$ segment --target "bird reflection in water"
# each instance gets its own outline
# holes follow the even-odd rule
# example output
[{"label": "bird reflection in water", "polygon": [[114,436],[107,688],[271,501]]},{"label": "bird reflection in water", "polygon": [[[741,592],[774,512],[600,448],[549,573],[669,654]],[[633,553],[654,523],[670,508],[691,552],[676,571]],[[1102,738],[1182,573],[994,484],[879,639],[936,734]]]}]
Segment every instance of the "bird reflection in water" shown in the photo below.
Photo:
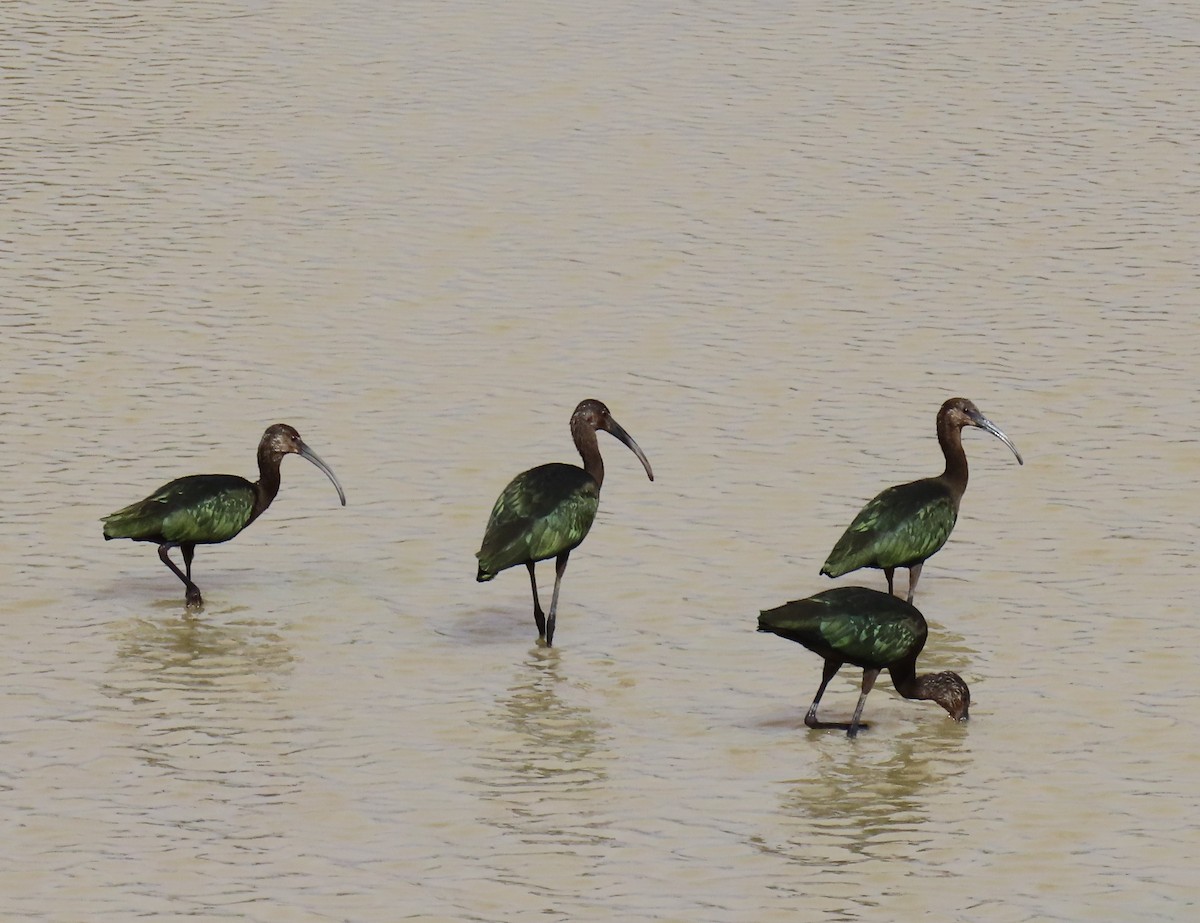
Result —
[{"label": "bird reflection in water", "polygon": [[478,765],[483,774],[473,780],[488,801],[506,808],[505,816],[487,818],[488,822],[519,835],[521,841],[570,846],[607,842],[603,829],[609,822],[595,818],[590,803],[593,791],[606,782],[610,754],[603,727],[586,707],[567,703],[559,694],[570,685],[559,673],[559,654],[554,648],[538,647],[531,651],[510,688],[489,717],[490,741]]},{"label": "bird reflection in water", "polygon": [[[111,668],[105,692],[113,698],[128,700],[136,710],[125,718],[134,720],[132,744],[142,759],[155,764],[211,773],[215,781],[230,781],[241,761],[237,758],[238,740],[254,741],[267,760],[273,747],[269,741],[278,735],[278,753],[283,754],[296,746],[287,740],[288,715],[278,680],[292,669],[294,656],[273,622],[225,619],[212,623],[195,619],[178,619],[172,606],[170,617],[132,620],[117,646],[118,658]],[[222,747],[212,748],[213,739],[221,739]]]},{"label": "bird reflection in water", "polygon": [[113,745],[127,765],[126,784],[112,795],[123,815],[144,819],[151,841],[146,847],[162,854],[189,849],[202,856],[221,855],[232,849],[246,867],[264,861],[286,841],[286,831],[276,829],[270,820],[284,806],[295,805],[303,789],[294,754],[305,749],[305,733],[297,728],[294,698],[289,696],[287,678],[295,659],[276,622],[246,618],[246,613],[222,612],[220,620],[180,619],[174,604],[162,606],[165,614],[149,619],[132,619],[122,624],[104,692],[115,701],[111,720],[121,729]]},{"label": "bird reflection in water", "polygon": [[[824,744],[802,779],[781,783],[778,809],[750,840],[755,849],[804,868],[804,877],[793,885],[810,909],[847,914],[826,919],[858,919],[862,910],[881,908],[881,891],[857,888],[847,892],[847,882],[862,874],[862,863],[888,859],[899,875],[922,868],[921,856],[930,850],[955,848],[953,828],[937,823],[941,813],[930,806],[946,802],[946,793],[954,790],[956,777],[966,772],[970,757],[948,723],[938,723],[933,733],[914,729],[886,740],[878,739],[879,747],[870,751],[839,747],[834,737],[823,737]],[[847,908],[847,901],[861,906]]]},{"label": "bird reflection in water", "polygon": [[294,657],[274,622],[249,620],[240,621],[226,619],[212,624],[196,619],[163,618],[134,620],[118,646],[121,673],[128,673],[130,681],[139,675],[149,688],[204,689],[262,687],[265,677],[290,670]]}]

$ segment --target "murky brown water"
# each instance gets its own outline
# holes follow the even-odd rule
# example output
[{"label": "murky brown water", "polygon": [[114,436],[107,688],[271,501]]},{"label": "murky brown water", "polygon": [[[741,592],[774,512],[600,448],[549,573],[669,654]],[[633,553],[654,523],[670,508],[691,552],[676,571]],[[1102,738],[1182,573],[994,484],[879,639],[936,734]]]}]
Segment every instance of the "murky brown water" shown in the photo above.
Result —
[{"label": "murky brown water", "polygon": [[[880,920],[1192,920],[1197,911],[1198,736],[1195,497],[1200,31],[1188,4],[1144,3],[611,4],[9,3],[0,8],[6,103],[0,111],[0,248],[3,694],[0,698],[0,899],[5,920],[669,921]],[[1026,455],[1021,469],[1000,442],[969,431],[972,480],[953,539],[926,567],[917,600],[933,626],[923,663],[962,672],[975,697],[969,726],[879,686],[867,705],[875,726],[856,741],[802,727],[821,663],[799,647],[753,632],[758,609],[829,587],[819,564],[861,502],[885,485],[940,471],[933,413],[953,393],[972,397]],[[514,473],[541,461],[573,459],[566,419],[582,397],[603,398],[652,459],[655,483],[616,441],[602,437],[609,470],[598,525],[570,562],[554,651],[537,649],[523,572],[476,585],[474,555],[494,496]],[[176,475],[212,470],[251,475],[258,435],[272,421],[292,422],[346,485],[347,509],[317,470],[288,459],[277,504],[236,542],[196,554],[205,612],[184,618],[181,587],[147,546],[101,541],[98,518]],[[832,715],[853,708],[856,676],[848,669],[825,697]],[[839,581],[884,584],[874,571]]]}]

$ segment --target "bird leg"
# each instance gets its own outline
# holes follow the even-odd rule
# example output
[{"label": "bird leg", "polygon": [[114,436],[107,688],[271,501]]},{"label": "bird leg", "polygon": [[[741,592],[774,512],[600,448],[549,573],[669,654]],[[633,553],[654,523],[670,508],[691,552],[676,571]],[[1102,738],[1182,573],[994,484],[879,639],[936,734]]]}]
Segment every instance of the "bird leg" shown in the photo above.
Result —
[{"label": "bird leg", "polygon": [[920,576],[924,561],[915,564],[909,567],[909,587],[907,601],[911,606],[913,600],[916,586]]},{"label": "bird leg", "polygon": [[816,716],[819,703],[828,684],[842,666],[842,662],[827,659],[824,666],[822,682],[805,718],[805,724],[811,729],[832,729],[847,730],[848,736],[855,737],[859,728],[868,728],[870,724],[862,723],[860,719],[866,697],[880,671],[876,670],[864,670],[863,689],[854,715],[850,723],[818,721]]},{"label": "bird leg", "polygon": [[162,543],[159,547],[159,557],[184,584],[186,589],[186,602],[188,606],[198,606],[203,603],[199,589],[190,579],[191,562],[194,555],[194,544],[180,545],[187,571],[186,574],[177,567],[168,554],[171,545]]},{"label": "bird leg", "polygon": [[534,614],[535,620],[539,633],[539,638],[545,638],[546,634],[546,621],[543,611],[540,606],[536,581],[535,570],[535,563],[527,560],[526,565],[530,576],[534,607]]},{"label": "bird leg", "polygon": [[866,698],[879,674],[880,669],[864,669],[861,694],[848,729],[848,736],[854,739],[859,728],[869,726],[859,723]]},{"label": "bird leg", "polygon": [[194,556],[195,546],[193,543],[185,543],[180,546],[185,565],[188,586],[187,593],[187,606],[198,607],[202,605],[202,600],[200,592],[197,586],[192,582],[190,578],[192,562]]},{"label": "bird leg", "polygon": [[552,646],[552,641],[555,628],[556,612],[559,596],[561,581],[568,562],[570,551],[565,551],[556,558],[556,577],[550,610],[547,619],[545,638],[547,646]]},{"label": "bird leg", "polygon": [[817,721],[817,709],[826,688],[843,664],[839,661],[827,659],[824,664],[822,681],[816,694],[804,719],[806,726],[813,729],[834,728],[846,729],[847,725],[843,724]]},{"label": "bird leg", "polygon": [[896,568],[892,567],[883,568],[887,581],[889,595],[893,595],[894,572]]}]

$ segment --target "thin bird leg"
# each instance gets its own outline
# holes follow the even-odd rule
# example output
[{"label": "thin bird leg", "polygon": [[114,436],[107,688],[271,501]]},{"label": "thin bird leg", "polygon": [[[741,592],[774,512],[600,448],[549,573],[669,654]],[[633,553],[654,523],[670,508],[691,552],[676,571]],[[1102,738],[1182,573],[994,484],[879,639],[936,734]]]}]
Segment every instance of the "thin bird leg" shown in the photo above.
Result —
[{"label": "thin bird leg", "polygon": [[567,565],[570,551],[559,554],[556,560],[556,577],[550,610],[547,619],[545,639],[548,647],[552,645],[552,641],[555,628],[556,612],[559,596],[561,581]]},{"label": "thin bird leg", "polygon": [[534,608],[534,614],[535,620],[539,633],[539,638],[544,638],[546,635],[546,621],[543,611],[540,606],[536,581],[535,570],[535,563],[527,560],[526,565],[530,576]]},{"label": "thin bird leg", "polygon": [[913,600],[916,586],[922,570],[924,562],[919,562],[909,567],[909,587],[907,601],[911,605]]},{"label": "thin bird leg", "polygon": [[192,582],[190,577],[192,562],[195,550],[195,543],[186,543],[180,545],[181,551],[185,564],[188,586],[186,600],[188,606],[198,606],[202,605],[202,600],[200,592],[197,586]]},{"label": "thin bird leg", "polygon": [[869,727],[869,725],[861,724],[860,720],[866,698],[879,674],[880,669],[864,669],[862,684],[862,691],[848,730],[848,737],[852,738],[856,737],[858,729],[862,727]]},{"label": "thin bird leg", "polygon": [[194,546],[181,546],[188,572],[187,574],[180,570],[170,558],[168,552],[172,545],[162,544],[159,548],[159,557],[185,585],[187,602],[190,605],[199,605],[201,601],[200,592],[190,578],[190,565]]},{"label": "thin bird leg", "polygon": [[170,568],[185,585],[191,585],[190,577],[184,574],[169,557],[168,551],[171,546],[166,544],[161,544],[158,550],[159,556],[163,563]]},{"label": "thin bird leg", "polygon": [[817,720],[817,709],[826,688],[829,683],[839,670],[842,665],[840,661],[826,659],[824,664],[822,680],[820,686],[804,719],[807,726],[814,729],[831,728],[844,729],[848,726],[844,724],[821,722]]},{"label": "thin bird leg", "polygon": [[887,580],[889,596],[893,594],[894,568],[884,568],[884,572]]}]

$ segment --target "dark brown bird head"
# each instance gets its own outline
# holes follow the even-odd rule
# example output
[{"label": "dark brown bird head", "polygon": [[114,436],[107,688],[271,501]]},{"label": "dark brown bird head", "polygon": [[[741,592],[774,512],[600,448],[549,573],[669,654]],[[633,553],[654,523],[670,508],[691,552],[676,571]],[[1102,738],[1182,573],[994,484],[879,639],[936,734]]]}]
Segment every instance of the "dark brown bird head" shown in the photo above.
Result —
[{"label": "dark brown bird head", "polygon": [[1023,459],[1013,443],[1004,433],[982,414],[973,402],[965,398],[955,397],[946,401],[939,410],[938,419],[939,431],[944,425],[960,431],[964,426],[974,426],[985,430],[1004,442],[1014,454],[1019,464],[1023,464]]},{"label": "dark brown bird head", "polygon": [[965,721],[969,719],[970,692],[967,685],[958,674],[949,671],[924,676],[921,684],[924,697],[939,703],[955,721]]},{"label": "dark brown bird head", "polygon": [[[604,402],[593,399],[586,399],[578,404],[571,418],[571,429],[574,436],[580,429],[589,429],[593,431],[603,430],[611,434],[627,446],[640,460],[650,480],[655,479],[648,459],[635,441],[613,417]],[[579,444],[579,438],[577,434],[575,443]]]},{"label": "dark brown bird head", "polygon": [[297,430],[288,424],[276,423],[265,429],[259,448],[260,459],[265,456],[271,460],[276,467],[285,454],[296,454],[308,460],[326,474],[337,490],[341,504],[345,506],[346,502],[344,492],[332,469],[314,452],[306,445]]}]

